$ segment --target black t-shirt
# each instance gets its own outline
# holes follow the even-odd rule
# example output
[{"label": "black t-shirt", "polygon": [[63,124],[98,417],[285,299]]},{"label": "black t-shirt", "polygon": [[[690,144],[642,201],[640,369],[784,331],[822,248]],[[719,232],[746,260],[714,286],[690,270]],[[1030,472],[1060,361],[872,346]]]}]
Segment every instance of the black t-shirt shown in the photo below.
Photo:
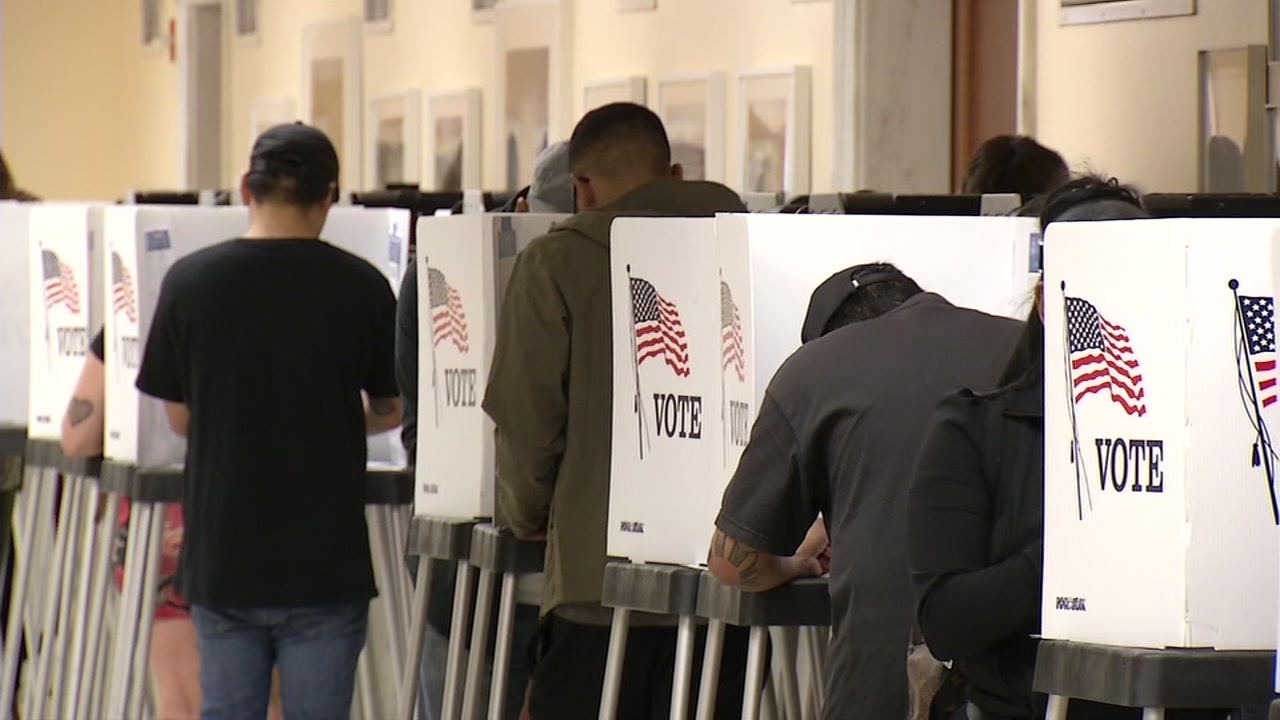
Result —
[{"label": "black t-shirt", "polygon": [[310,239],[266,240],[239,239],[208,248],[176,261],[164,278],[136,386],[147,395],[189,406],[191,417],[185,473],[185,530],[177,587],[194,604],[215,607],[281,607],[332,604],[371,598],[376,594],[369,551],[364,500],[367,443],[361,389],[380,399],[398,395],[394,374],[395,299],[386,278],[368,263],[324,242]]},{"label": "black t-shirt", "polygon": [[824,515],[831,540],[832,643],[828,655],[824,717],[846,720],[876,720],[906,716],[908,693],[906,659],[912,636],[913,606],[906,547],[906,498],[912,467],[938,400],[958,386],[992,387],[1019,334],[1021,323],[955,307],[933,293],[920,293],[881,317],[853,324],[802,346],[773,376],[735,474],[726,491],[717,524],[725,534],[778,557],[792,555],[820,511]]}]

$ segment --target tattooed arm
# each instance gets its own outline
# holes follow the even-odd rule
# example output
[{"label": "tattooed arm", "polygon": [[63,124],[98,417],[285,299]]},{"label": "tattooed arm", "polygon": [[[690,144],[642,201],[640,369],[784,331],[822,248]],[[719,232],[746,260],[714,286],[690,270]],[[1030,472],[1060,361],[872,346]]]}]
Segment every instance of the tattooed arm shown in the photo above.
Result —
[{"label": "tattooed arm", "polygon": [[62,421],[61,442],[64,454],[73,457],[91,457],[101,454],[103,447],[104,417],[105,369],[102,361],[90,353],[85,362]]},{"label": "tattooed arm", "polygon": [[367,432],[372,435],[389,431],[399,426],[402,418],[402,404],[400,398],[377,398],[369,397],[366,393],[365,398],[365,417]]},{"label": "tattooed arm", "polygon": [[753,592],[767,591],[797,579],[823,576],[829,567],[829,551],[824,522],[820,517],[815,523],[793,556],[782,557],[758,550],[732,538],[717,528],[712,540],[707,569],[722,583]]}]

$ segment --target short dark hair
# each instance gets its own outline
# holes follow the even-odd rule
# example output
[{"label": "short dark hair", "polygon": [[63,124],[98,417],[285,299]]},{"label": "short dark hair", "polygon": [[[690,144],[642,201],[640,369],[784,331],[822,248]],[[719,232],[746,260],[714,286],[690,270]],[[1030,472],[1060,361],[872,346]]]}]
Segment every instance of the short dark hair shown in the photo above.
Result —
[{"label": "short dark hair", "polygon": [[671,164],[671,147],[666,131],[660,118],[651,110],[638,104],[622,102],[609,104],[588,112],[575,127],[569,142],[569,162],[570,172],[581,177],[600,175],[611,177],[642,175],[655,177],[668,174]]},{"label": "short dark hair", "polygon": [[864,285],[860,285],[843,300],[838,308],[827,321],[822,335],[832,332],[852,323],[873,319],[893,310],[906,300],[922,292],[921,288],[914,280],[890,263],[871,263],[851,267],[850,274],[852,282],[869,281]]},{"label": "short dark hair", "polygon": [[970,161],[962,186],[962,192],[969,194],[1014,193],[1026,198],[1049,192],[1069,178],[1070,170],[1062,156],[1025,135],[1001,135],[990,138],[979,147]]},{"label": "short dark hair", "polygon": [[302,207],[311,207],[333,197],[330,181],[304,181],[293,176],[253,172],[248,175],[246,184],[250,194],[257,203],[271,203]]}]

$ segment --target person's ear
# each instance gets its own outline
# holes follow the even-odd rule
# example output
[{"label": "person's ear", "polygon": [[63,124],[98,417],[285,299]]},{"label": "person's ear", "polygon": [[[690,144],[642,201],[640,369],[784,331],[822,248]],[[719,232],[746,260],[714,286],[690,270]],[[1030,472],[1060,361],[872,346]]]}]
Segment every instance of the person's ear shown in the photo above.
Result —
[{"label": "person's ear", "polygon": [[579,177],[575,175],[573,180],[576,198],[576,205],[578,210],[582,211],[594,209],[599,205],[598,197],[595,189],[592,185],[590,179]]},{"label": "person's ear", "polygon": [[516,200],[514,212],[519,213],[530,213],[531,211],[529,204],[526,198],[522,197]]},{"label": "person's ear", "polygon": [[672,178],[676,180],[684,180],[684,169],[681,163],[675,163],[671,165],[670,172]]},{"label": "person's ear", "polygon": [[246,206],[251,204],[252,195],[251,195],[248,184],[249,173],[246,172],[241,178],[240,189],[242,203]]}]

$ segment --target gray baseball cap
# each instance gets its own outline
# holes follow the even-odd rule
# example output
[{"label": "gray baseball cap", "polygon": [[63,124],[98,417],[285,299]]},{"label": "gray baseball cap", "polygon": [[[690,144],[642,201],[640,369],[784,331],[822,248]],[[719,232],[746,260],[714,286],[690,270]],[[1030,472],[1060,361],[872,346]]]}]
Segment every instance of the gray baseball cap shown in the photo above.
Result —
[{"label": "gray baseball cap", "polygon": [[531,213],[571,214],[575,212],[573,185],[569,168],[569,144],[565,142],[558,142],[550,145],[540,153],[535,164],[534,173],[527,199]]}]

